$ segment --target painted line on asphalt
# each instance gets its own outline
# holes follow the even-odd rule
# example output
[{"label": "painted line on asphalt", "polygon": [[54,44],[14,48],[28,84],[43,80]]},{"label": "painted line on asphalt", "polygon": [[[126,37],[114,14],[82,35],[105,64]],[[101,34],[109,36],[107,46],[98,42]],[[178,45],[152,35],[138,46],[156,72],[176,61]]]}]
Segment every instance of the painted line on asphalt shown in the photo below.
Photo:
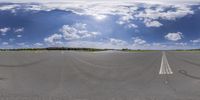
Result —
[{"label": "painted line on asphalt", "polygon": [[173,74],[172,70],[169,65],[165,52],[162,52],[162,56],[161,65],[160,69],[159,74]]}]

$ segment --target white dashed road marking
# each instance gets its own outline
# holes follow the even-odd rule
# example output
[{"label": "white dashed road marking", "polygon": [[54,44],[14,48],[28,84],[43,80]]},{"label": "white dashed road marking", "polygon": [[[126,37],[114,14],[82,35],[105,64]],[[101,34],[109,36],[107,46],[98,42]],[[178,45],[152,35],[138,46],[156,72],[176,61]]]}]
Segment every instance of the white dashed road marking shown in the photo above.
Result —
[{"label": "white dashed road marking", "polygon": [[160,69],[159,74],[173,74],[173,73],[169,65],[165,52],[162,52],[162,58],[161,65]]}]

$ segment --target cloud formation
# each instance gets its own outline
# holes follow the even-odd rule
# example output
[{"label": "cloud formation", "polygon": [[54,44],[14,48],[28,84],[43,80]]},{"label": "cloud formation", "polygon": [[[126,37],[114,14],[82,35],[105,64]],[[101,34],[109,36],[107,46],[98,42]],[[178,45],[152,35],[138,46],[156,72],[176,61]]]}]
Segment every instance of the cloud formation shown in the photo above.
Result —
[{"label": "cloud formation", "polygon": [[[194,12],[191,8],[191,4],[194,4],[192,3],[186,3],[180,4],[174,3],[176,4],[164,3],[151,3],[146,1],[148,0],[142,0],[145,2],[141,2],[137,1],[138,2],[127,0],[129,1],[97,1],[87,2],[83,1],[63,1],[67,3],[57,2],[53,3],[45,2],[41,2],[37,4],[35,4],[29,3],[25,5],[23,4],[15,4],[2,6],[1,5],[0,10],[11,10],[15,12],[20,9],[24,9],[26,11],[50,11],[58,9],[58,10],[69,11],[79,15],[83,15],[92,16],[98,19],[107,16],[111,15],[115,15],[119,16],[119,18],[116,22],[117,24],[129,26],[127,27],[131,28],[135,28],[139,27],[136,24],[132,25],[133,21],[137,21],[139,20],[143,21],[146,26],[149,27],[159,27],[163,25],[162,23],[158,21],[159,19],[166,20],[176,20],[176,19],[184,17],[188,15],[194,14]],[[160,0],[163,2],[165,1]]]},{"label": "cloud formation", "polygon": [[21,28],[14,29],[14,32],[19,33],[24,31],[24,28],[23,27]]},{"label": "cloud formation", "polygon": [[3,27],[5,28],[0,28],[0,33],[5,33],[11,30],[9,27]]},{"label": "cloud formation", "polygon": [[10,43],[6,42],[2,42],[2,45],[8,45]]},{"label": "cloud formation", "polygon": [[101,33],[97,32],[91,32],[87,30],[86,25],[87,24],[77,23],[71,26],[67,25],[63,25],[61,29],[59,29],[59,32],[62,33],[65,40],[72,40],[84,38],[95,36]]},{"label": "cloud formation", "polygon": [[60,39],[62,39],[62,35],[60,34],[55,33],[55,34],[52,35],[48,37],[44,38],[44,42],[51,44],[54,44],[52,45],[59,43],[60,43]]},{"label": "cloud formation", "polygon": [[[74,1],[68,0],[70,1],[58,2],[54,3],[50,2],[30,3],[23,3],[3,4],[0,7],[0,11],[9,11],[9,9],[12,13],[25,12],[30,12],[28,13],[35,12],[46,11],[47,13],[54,10],[58,11],[59,10],[72,12],[76,16],[87,17],[90,21],[91,17],[94,21],[96,18],[96,22],[101,23],[100,19],[101,20],[108,18],[108,22],[112,17],[114,22],[109,22],[114,24],[123,28],[122,34],[126,34],[126,32],[130,32],[131,36],[135,36],[134,38],[130,37],[129,39],[132,38],[131,42],[125,39],[120,39],[120,37],[116,38],[112,37],[108,38],[104,41],[99,41],[102,37],[97,37],[102,35],[102,33],[94,30],[90,30],[88,24],[79,23],[83,21],[76,20],[75,23],[70,24],[66,23],[61,27],[53,34],[48,33],[47,37],[43,38],[44,43],[37,42],[31,45],[37,46],[41,46],[46,44],[51,45],[60,45],[69,46],[67,45],[76,46],[88,46],[88,47],[97,45],[101,45],[100,47],[104,47],[103,45],[107,45],[105,47],[122,48],[134,48],[132,49],[141,48],[151,48],[156,47],[165,48],[170,44],[172,49],[175,46],[183,46],[185,47],[189,45],[185,41],[177,42],[179,40],[183,39],[183,35],[184,31],[178,30],[182,32],[174,32],[164,35],[165,32],[161,33],[162,35],[159,37],[163,37],[168,40],[173,41],[172,44],[158,43],[154,43],[154,41],[147,41],[145,36],[134,34],[137,30],[143,33],[138,29],[142,28],[149,29],[159,29],[159,27],[165,27],[165,21],[175,22],[179,19],[195,13],[195,11],[192,7],[193,3],[164,3],[164,0],[152,0],[149,1],[145,0],[131,1],[133,0],[123,1],[118,0],[116,1],[98,1],[85,2],[85,0],[80,1]],[[0,29],[0,33],[6,35],[5,33],[11,30],[11,32],[19,33],[24,32],[24,27],[18,28],[10,28],[6,26]],[[195,43],[195,44],[199,43],[199,39],[195,39],[197,40],[192,40],[187,42]],[[113,35],[112,31],[104,33],[112,34]],[[98,39],[92,42],[92,39],[96,39],[96,36]],[[21,37],[22,35],[18,35],[14,36]],[[178,0],[174,1],[182,2]],[[28,27],[26,30],[28,31]],[[127,29],[127,31],[123,30]],[[149,2],[151,1],[155,2]]]},{"label": "cloud formation", "polygon": [[134,37],[132,38],[133,40],[133,46],[142,45],[146,43],[146,41],[138,37]]},{"label": "cloud formation", "polygon": [[163,25],[164,24],[159,23],[161,22],[155,21],[144,21],[145,25],[148,27],[159,27]]},{"label": "cloud formation", "polygon": [[172,41],[177,41],[182,39],[183,38],[183,34],[181,32],[177,32],[175,33],[169,33],[166,35],[165,36],[166,39]]},{"label": "cloud formation", "polygon": [[111,38],[110,37],[110,42],[112,45],[123,46],[127,45],[128,43],[125,41],[119,39]]},{"label": "cloud formation", "polygon": [[43,43],[38,42],[32,45],[35,45],[33,46],[39,47],[43,46]]},{"label": "cloud formation", "polygon": [[71,25],[64,25],[59,29],[58,33],[56,33],[48,37],[44,38],[44,41],[47,43],[55,45],[56,44],[62,44],[62,40],[65,41],[69,41],[81,39],[93,37],[96,37],[94,36],[101,34],[98,32],[92,32],[87,30],[86,24],[80,23],[76,23],[70,26]]},{"label": "cloud formation", "polygon": [[190,41],[190,42],[195,43],[200,43],[200,37],[199,39],[191,40]]}]

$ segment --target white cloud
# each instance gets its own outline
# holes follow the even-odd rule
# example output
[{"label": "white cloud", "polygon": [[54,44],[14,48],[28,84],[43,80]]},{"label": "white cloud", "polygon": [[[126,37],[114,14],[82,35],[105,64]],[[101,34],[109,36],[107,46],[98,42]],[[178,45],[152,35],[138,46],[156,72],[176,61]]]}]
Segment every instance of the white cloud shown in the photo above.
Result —
[{"label": "white cloud", "polygon": [[23,26],[22,28],[18,28],[14,30],[14,32],[19,33],[24,31],[24,30]]},{"label": "white cloud", "polygon": [[10,29],[9,27],[3,27],[5,28],[0,28],[0,33],[5,33],[11,30]]},{"label": "white cloud", "polygon": [[200,43],[200,37],[199,39],[191,40],[190,41],[190,42],[195,43]]},{"label": "white cloud", "polygon": [[64,42],[65,46],[70,47],[79,47],[94,48],[99,48],[106,49],[104,48],[109,49],[119,49],[126,48],[130,46],[127,42],[119,39],[111,38],[105,41],[88,41],[80,40],[70,41],[65,43]]},{"label": "white cloud", "polygon": [[[156,20],[160,19],[165,20],[176,20],[176,19],[184,17],[188,15],[194,14],[194,12],[191,8],[190,6],[186,5],[161,5],[157,6],[153,5],[150,5],[150,7],[146,7],[144,11],[142,11],[135,15],[135,17],[139,18],[144,20],[145,25],[150,27],[159,27],[163,25],[159,22],[157,21],[153,21]],[[165,9],[170,9],[168,8],[176,9],[174,10],[166,10],[165,12]],[[153,7],[155,8],[152,8]]]},{"label": "white cloud", "polygon": [[17,47],[24,48],[29,48],[31,46],[26,43],[22,42],[20,43],[15,43],[19,46]]},{"label": "white cloud", "polygon": [[180,32],[176,32],[178,33],[169,33],[166,35],[165,36],[166,39],[173,41],[177,41],[183,38],[183,34]]},{"label": "white cloud", "polygon": [[110,39],[110,43],[114,45],[124,46],[127,45],[127,42],[119,39],[111,38]]},{"label": "white cloud", "polygon": [[162,50],[179,49],[183,49],[194,48],[190,45],[186,45],[188,44],[183,42],[177,43],[169,43],[171,44],[165,43],[148,43],[144,40],[138,37],[133,38],[134,41],[129,43],[123,40],[116,39],[112,38],[109,39],[109,41],[82,41],[82,40],[66,42],[64,46],[71,47],[82,47],[95,48],[99,48],[118,49],[126,48],[133,49],[149,49],[156,50],[154,49]]},{"label": "white cloud", "polygon": [[124,22],[119,20],[115,22],[118,23],[116,24],[122,25],[126,23]]},{"label": "white cloud", "polygon": [[155,48],[159,48],[162,49],[168,47],[164,44],[160,43],[153,43],[152,42],[151,47]]},{"label": "white cloud", "polygon": [[156,46],[160,46],[162,44],[158,43],[152,43],[152,45]]},{"label": "white cloud", "polygon": [[17,43],[17,45],[22,46],[26,45],[24,44],[26,43]]},{"label": "white cloud", "polygon": [[80,34],[77,34],[78,32],[78,30],[74,28],[69,26],[70,25],[65,25],[60,29],[60,33],[61,31],[63,33],[66,40],[70,40],[82,38],[78,35]]},{"label": "white cloud", "polygon": [[134,46],[138,45],[142,45],[146,43],[146,41],[138,37],[134,37],[132,38],[133,40],[133,44]]},{"label": "white cloud", "polygon": [[79,41],[70,41],[64,44],[69,47],[78,47],[93,48],[103,48],[101,49],[108,48],[120,48],[117,46],[115,46],[109,43],[105,42],[90,41],[81,41],[77,40]]},{"label": "white cloud", "polygon": [[160,44],[159,46],[156,46],[152,44],[148,43],[144,40],[139,38],[140,37],[137,37],[133,38],[133,41],[129,43],[123,40],[118,39],[114,38],[109,38],[107,42],[107,40],[103,41],[84,41],[80,40],[76,41],[72,41],[64,43],[66,45],[64,46],[73,47],[82,47],[97,48],[103,48],[114,49],[112,48],[117,49],[127,48],[132,49],[164,49],[166,48],[165,45]]},{"label": "white cloud", "polygon": [[[154,0],[149,0],[151,1],[143,0],[135,0],[137,1],[130,0],[122,1],[118,0],[112,1],[107,1],[103,0],[96,1],[80,0],[72,1],[66,0],[68,1],[63,1],[61,0],[62,2],[55,1],[54,3],[50,2],[41,2],[38,4],[33,4],[29,3],[25,5],[22,5],[16,4],[13,6],[8,5],[8,7],[4,8],[0,8],[1,9],[6,10],[11,9],[9,10],[15,9],[13,8],[20,9],[18,8],[25,9],[27,12],[28,10],[41,11],[39,10],[49,11],[57,9],[67,11],[71,11],[74,13],[81,15],[86,15],[93,16],[94,18],[102,20],[103,19],[107,16],[110,15],[115,15],[119,16],[119,18],[116,23],[120,24],[121,25],[128,25],[132,23],[132,20],[143,20],[143,21],[148,19],[153,20],[147,23],[147,25],[151,27],[158,27],[162,25],[159,21],[155,21],[159,19],[168,20],[176,20],[177,18],[181,18],[188,15],[193,14],[194,14],[194,11],[192,10],[190,5],[195,3],[191,1],[179,1],[175,3],[171,3],[175,1],[169,0],[172,2],[167,2],[163,0],[158,0],[160,1]],[[144,10],[137,10],[140,8],[144,8]],[[168,8],[171,8],[175,10],[171,10]],[[185,3],[180,3],[180,2],[184,2]]]},{"label": "white cloud", "polygon": [[16,9],[19,7],[21,7],[21,5],[15,4],[10,4],[8,5],[1,5],[0,7],[0,11],[8,10],[12,12],[10,13],[16,14]]},{"label": "white cloud", "polygon": [[77,23],[71,26],[67,25],[63,25],[63,27],[59,30],[63,35],[64,39],[68,40],[72,40],[84,38],[96,36],[97,35],[101,33],[97,32],[91,32],[87,30],[86,25],[87,24]]},{"label": "white cloud", "polygon": [[9,45],[9,43],[7,42],[2,42],[2,45]]},{"label": "white cloud", "polygon": [[181,43],[174,43],[177,45],[183,46],[187,46],[187,43],[183,42],[179,42]]},{"label": "white cloud", "polygon": [[0,10],[11,10],[17,8],[15,7],[20,7],[20,5],[16,4],[9,4],[11,5],[6,5],[0,6]]},{"label": "white cloud", "polygon": [[105,40],[98,41],[82,40],[65,41],[58,41],[61,42],[55,45],[56,46],[60,46],[73,47],[77,47],[94,48],[99,48],[106,49],[104,48],[111,49],[120,49],[124,48],[135,49],[157,49],[159,50],[182,49],[196,48],[189,45],[185,42],[175,43],[149,43],[145,40],[142,39],[138,37],[134,37],[132,42],[128,42],[123,40],[114,38],[110,38]]},{"label": "white cloud", "polygon": [[[130,24],[132,19],[133,21],[135,19],[133,15],[136,11],[138,8],[138,6],[137,8],[135,4],[134,6],[136,7],[131,7],[135,9],[130,10],[132,9],[130,8],[125,7],[121,6],[123,7],[118,6],[120,7],[116,7],[115,11],[116,9],[116,14],[112,13],[110,14],[115,15],[120,15],[121,16],[117,22],[116,23],[121,25],[129,23],[127,24]],[[117,8],[120,9],[122,10],[117,10]]]},{"label": "white cloud", "polygon": [[62,39],[62,35],[60,34],[55,33],[55,34],[52,35],[48,37],[44,38],[44,41],[48,43],[53,44],[57,43]]},{"label": "white cloud", "polygon": [[[150,19],[155,20],[161,18],[159,19],[170,20],[175,20],[175,19],[183,17],[187,15],[192,14],[195,12],[191,10],[190,6],[186,5],[161,5],[157,7],[154,5],[153,5],[149,7],[151,8],[147,8],[143,11],[141,12],[137,15],[135,16],[137,17],[146,19]],[[165,11],[163,10],[167,8],[172,8],[176,10],[169,10]],[[155,7],[153,10],[151,7],[152,7],[155,6]]]},{"label": "white cloud", "polygon": [[159,27],[163,25],[164,24],[159,23],[161,22],[155,21],[144,21],[145,25],[148,27]]},{"label": "white cloud", "polygon": [[14,47],[7,42],[2,42],[0,46],[0,47],[4,49],[12,48]]},{"label": "white cloud", "polygon": [[17,35],[18,38],[22,37],[22,35]]},{"label": "white cloud", "polygon": [[[141,3],[156,4],[198,4],[200,1],[198,0],[166,0],[168,1],[164,0],[133,0],[135,1],[131,0],[122,0],[124,1],[116,0],[108,0],[110,1],[104,0],[94,0],[96,1],[90,0],[74,0],[74,2],[84,2],[82,3],[86,2],[84,3],[91,2],[101,2],[112,3],[117,1],[118,2],[136,2]],[[62,2],[66,3],[67,2],[71,2],[71,0],[55,0],[57,1],[51,0],[1,0],[1,2],[6,2],[21,3],[33,2],[46,3],[48,2],[53,3],[58,2]]]},{"label": "white cloud", "polygon": [[[5,28],[0,28],[0,31],[1,35],[6,35],[7,32],[11,30],[11,28],[9,27],[3,27]],[[24,31],[24,28],[16,28],[18,29],[14,29],[13,28],[14,32],[19,33]],[[17,37],[21,37],[21,35],[17,35]]]},{"label": "white cloud", "polygon": [[40,42],[36,43],[35,42],[34,46],[39,47],[43,46],[43,43],[38,43]]},{"label": "white cloud", "polygon": [[97,15],[95,16],[94,16],[96,20],[100,21],[105,19],[107,16],[105,15]]},{"label": "white cloud", "polygon": [[133,24],[128,24],[128,28],[134,28],[134,29],[139,27],[137,25],[132,23]]},{"label": "white cloud", "polygon": [[9,42],[13,42],[15,39],[14,38],[10,38],[9,41]]},{"label": "white cloud", "polygon": [[91,32],[87,30],[86,24],[78,23],[72,25],[71,26],[69,25],[63,25],[59,30],[59,32],[54,34],[50,36],[45,38],[44,41],[47,43],[55,45],[56,44],[62,45],[64,43],[62,42],[69,41],[77,40],[85,38],[93,37],[100,34],[99,32]]}]

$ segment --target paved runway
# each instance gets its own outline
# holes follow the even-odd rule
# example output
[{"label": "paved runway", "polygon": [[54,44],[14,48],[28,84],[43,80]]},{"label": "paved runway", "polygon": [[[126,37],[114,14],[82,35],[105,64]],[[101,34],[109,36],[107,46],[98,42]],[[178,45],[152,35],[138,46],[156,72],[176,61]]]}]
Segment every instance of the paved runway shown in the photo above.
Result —
[{"label": "paved runway", "polygon": [[19,52],[10,51],[8,52],[0,52],[0,100],[199,100],[200,96],[200,53],[165,51],[131,53],[116,51],[94,52],[84,52],[62,51],[17,51]]}]

